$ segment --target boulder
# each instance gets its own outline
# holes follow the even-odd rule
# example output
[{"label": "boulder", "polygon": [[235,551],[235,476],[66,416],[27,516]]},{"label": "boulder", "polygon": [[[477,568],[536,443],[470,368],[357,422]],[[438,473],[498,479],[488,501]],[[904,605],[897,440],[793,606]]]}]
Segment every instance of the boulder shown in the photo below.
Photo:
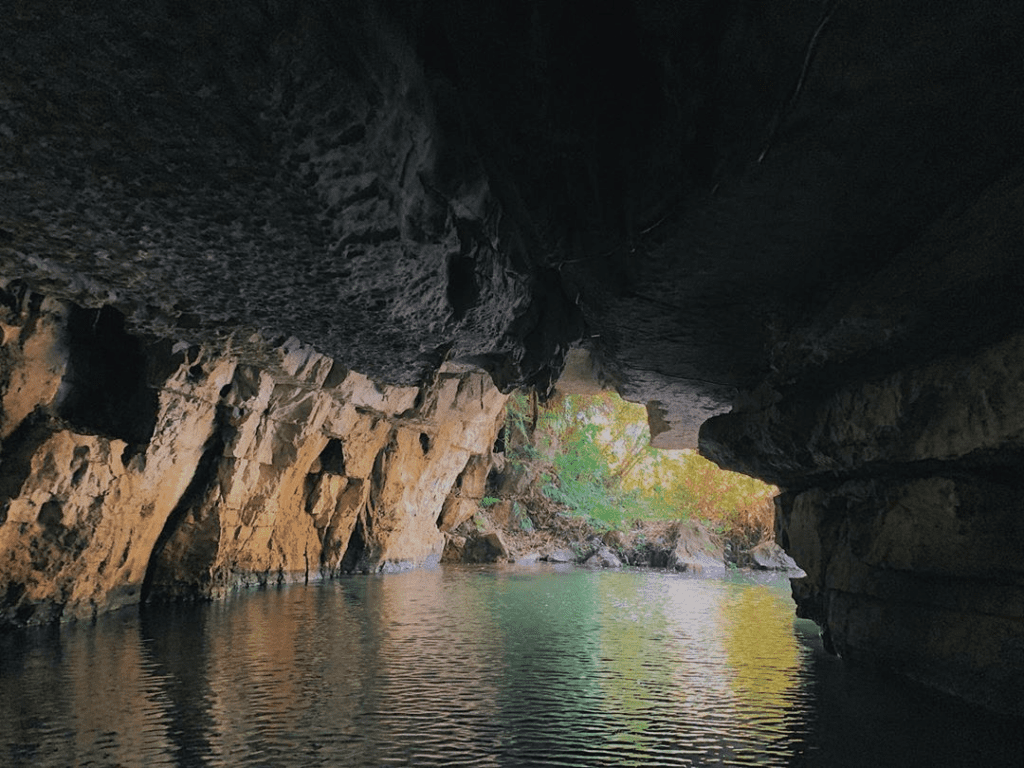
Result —
[{"label": "boulder", "polygon": [[774,541],[765,541],[750,549],[748,553],[750,558],[751,567],[761,570],[795,571],[800,570],[795,561]]},{"label": "boulder", "polygon": [[444,563],[481,563],[512,562],[511,552],[499,531],[492,530],[483,532],[471,531],[464,535],[450,534],[441,559]]},{"label": "boulder", "polygon": [[562,548],[556,548],[547,552],[542,559],[548,562],[559,563],[575,563],[579,557],[571,550]]},{"label": "boulder", "polygon": [[602,568],[618,568],[622,567],[622,562],[616,554],[608,547],[602,547],[586,559],[583,564],[589,567]]},{"label": "boulder", "polygon": [[687,521],[678,524],[675,531],[675,544],[669,555],[667,567],[676,571],[697,575],[713,575],[725,572],[724,547],[722,540],[698,523]]}]

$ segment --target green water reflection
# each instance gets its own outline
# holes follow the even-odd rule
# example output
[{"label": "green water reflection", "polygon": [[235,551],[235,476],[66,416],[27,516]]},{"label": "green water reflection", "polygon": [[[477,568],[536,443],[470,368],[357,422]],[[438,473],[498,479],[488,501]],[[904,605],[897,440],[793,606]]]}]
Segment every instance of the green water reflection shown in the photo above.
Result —
[{"label": "green water reflection", "polygon": [[225,602],[103,617],[95,624],[0,636],[0,765],[345,766],[507,766],[786,765],[835,766],[931,764],[1021,765],[1024,740],[1016,726],[888,678],[853,669],[823,654],[812,630],[794,618],[786,582],[744,575],[704,580],[660,572],[610,572],[537,566],[438,569],[247,594]]}]

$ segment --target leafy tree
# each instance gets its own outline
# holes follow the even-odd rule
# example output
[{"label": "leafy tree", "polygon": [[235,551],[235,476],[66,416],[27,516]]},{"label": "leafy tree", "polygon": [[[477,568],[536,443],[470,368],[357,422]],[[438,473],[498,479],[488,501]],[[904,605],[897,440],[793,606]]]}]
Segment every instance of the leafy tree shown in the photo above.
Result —
[{"label": "leafy tree", "polygon": [[626,402],[611,391],[594,396],[560,395],[543,406],[532,395],[517,393],[510,398],[506,413],[506,450],[513,467],[532,471],[545,497],[564,507],[567,514],[585,516],[605,526],[623,527],[637,520],[699,518],[726,532],[755,524],[762,536],[770,536],[774,488],[752,478],[722,470],[693,451],[660,451],[652,447],[644,407]]}]

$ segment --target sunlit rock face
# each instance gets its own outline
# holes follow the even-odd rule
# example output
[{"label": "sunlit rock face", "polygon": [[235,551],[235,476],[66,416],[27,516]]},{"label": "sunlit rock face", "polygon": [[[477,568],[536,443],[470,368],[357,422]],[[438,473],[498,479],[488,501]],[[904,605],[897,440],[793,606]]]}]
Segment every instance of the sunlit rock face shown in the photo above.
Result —
[{"label": "sunlit rock face", "polygon": [[[1004,692],[1024,687],[1024,629],[1010,621],[975,643],[962,627],[1014,617],[1022,579],[1009,554],[1024,550],[1014,501],[1018,487],[1024,190],[1024,4],[1002,0],[589,2],[510,3],[503,0],[284,2],[89,2],[74,7],[31,0],[15,4],[0,26],[0,274],[59,304],[36,307],[39,323],[2,328],[11,361],[4,396],[2,488],[11,501],[0,535],[13,542],[21,525],[49,531],[34,548],[8,545],[12,573],[45,572],[81,605],[114,589],[62,575],[65,562],[153,595],[203,594],[258,576],[433,557],[441,539],[427,523],[374,525],[351,511],[430,501],[466,466],[432,470],[444,439],[406,417],[401,393],[420,387],[420,409],[471,395],[444,389],[442,364],[485,370],[501,392],[523,383],[548,392],[573,345],[587,349],[586,376],[646,405],[656,446],[700,448],[720,463],[783,486],[778,534],[808,573],[798,598],[845,655],[879,659],[935,684],[1005,708],[1020,707]],[[378,382],[388,401],[344,411],[343,377],[311,366],[282,374],[285,339]],[[977,606],[904,598],[915,591],[865,586],[861,570],[977,589]],[[925,529],[948,530],[973,509],[954,539],[958,552],[992,540],[991,565],[960,573]],[[102,552],[63,532],[79,518],[120,530]],[[466,519],[467,501],[456,495],[436,510],[446,528]],[[4,602],[16,613],[34,599],[20,576]],[[983,593],[1010,589],[1001,612],[981,608]],[[166,341],[106,343],[123,315],[123,334]],[[148,500],[110,517],[118,493]],[[277,520],[302,507],[302,523],[279,529]],[[937,640],[915,643],[926,615]],[[362,437],[346,446],[340,424]],[[204,543],[186,556],[185,540]]]},{"label": "sunlit rock face", "polygon": [[266,353],[278,362],[267,370],[244,365],[231,355],[209,355],[199,346],[144,343],[126,333],[115,311],[84,311],[22,290],[5,293],[3,364],[4,381],[2,510],[0,520],[0,619],[7,625],[85,617],[142,599],[207,598],[242,585],[316,580],[344,572],[386,570],[439,561],[446,540],[438,525],[444,503],[468,465],[489,455],[504,399],[485,374],[443,368],[422,387],[381,387],[293,340]]}]

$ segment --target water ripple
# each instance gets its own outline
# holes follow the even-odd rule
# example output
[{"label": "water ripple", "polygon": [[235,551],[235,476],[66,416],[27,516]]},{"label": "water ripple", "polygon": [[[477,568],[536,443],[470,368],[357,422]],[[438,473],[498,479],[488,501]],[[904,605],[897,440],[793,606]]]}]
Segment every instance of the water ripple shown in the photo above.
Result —
[{"label": "water ripple", "polygon": [[95,624],[0,639],[0,764],[15,766],[496,766],[779,766],[906,765],[910,754],[918,764],[1018,765],[1024,749],[1019,729],[909,686],[847,668],[822,653],[813,629],[794,619],[786,587],[741,579],[704,581],[657,573],[490,569],[444,569],[247,594],[224,603],[103,618]]}]

